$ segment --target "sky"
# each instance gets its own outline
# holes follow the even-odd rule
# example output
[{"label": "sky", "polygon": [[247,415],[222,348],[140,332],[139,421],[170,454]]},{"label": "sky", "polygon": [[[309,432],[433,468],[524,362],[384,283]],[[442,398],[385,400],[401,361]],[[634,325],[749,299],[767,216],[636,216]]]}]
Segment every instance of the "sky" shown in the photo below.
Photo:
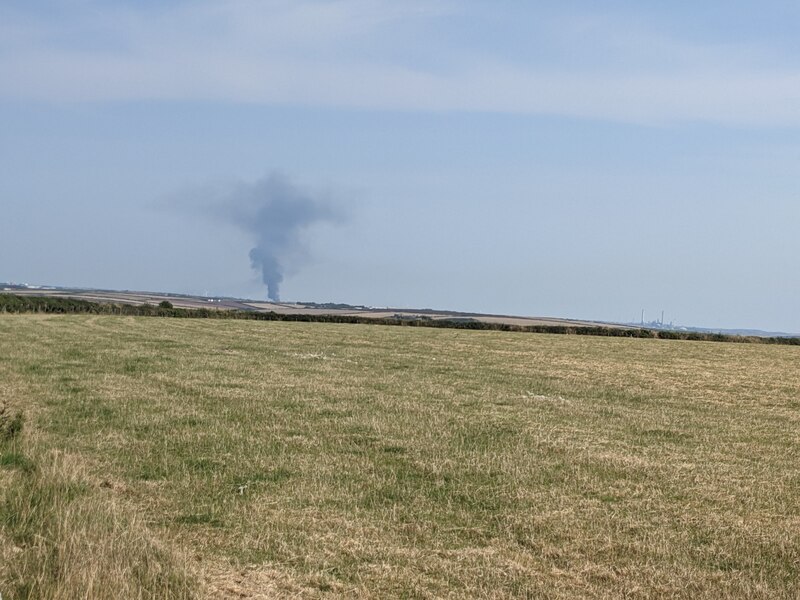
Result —
[{"label": "sky", "polygon": [[[625,322],[660,318],[684,325],[800,332],[800,37],[800,4],[794,1],[726,2],[409,0],[49,1],[5,0],[0,5],[0,281],[267,298],[265,263],[278,260],[281,299],[562,317]],[[303,218],[293,218],[290,206],[304,206]]]}]

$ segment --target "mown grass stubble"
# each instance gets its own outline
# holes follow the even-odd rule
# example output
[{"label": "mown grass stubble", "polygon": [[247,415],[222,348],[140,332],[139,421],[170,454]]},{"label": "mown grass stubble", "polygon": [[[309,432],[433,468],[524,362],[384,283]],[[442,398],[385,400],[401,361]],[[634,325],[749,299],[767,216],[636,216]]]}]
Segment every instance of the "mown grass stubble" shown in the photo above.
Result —
[{"label": "mown grass stubble", "polygon": [[796,597],[799,588],[798,449],[799,348],[792,347],[294,323],[213,322],[104,317],[20,317],[0,319],[1,367],[27,406],[41,463],[54,448],[79,464],[88,499],[117,506],[168,552],[179,573],[184,559],[208,595],[247,593],[368,596],[615,597]]}]

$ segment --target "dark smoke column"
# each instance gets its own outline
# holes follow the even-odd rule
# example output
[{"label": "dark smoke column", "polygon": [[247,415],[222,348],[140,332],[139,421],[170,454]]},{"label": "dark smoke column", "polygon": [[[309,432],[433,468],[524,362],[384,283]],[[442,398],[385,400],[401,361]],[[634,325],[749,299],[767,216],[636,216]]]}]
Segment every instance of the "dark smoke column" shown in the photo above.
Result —
[{"label": "dark smoke column", "polygon": [[280,265],[274,257],[267,255],[262,255],[258,247],[251,249],[249,254],[253,268],[261,270],[263,282],[267,285],[267,294],[269,299],[276,302],[280,301],[280,285],[283,280]]},{"label": "dark smoke column", "polygon": [[280,286],[288,270],[296,269],[307,260],[307,252],[301,240],[301,232],[317,223],[342,221],[342,215],[327,199],[315,196],[299,189],[283,176],[275,172],[252,184],[241,184],[235,187],[220,208],[227,218],[244,231],[252,235],[255,243],[249,254],[253,268],[259,270],[267,287],[269,300],[276,301],[280,300]]}]

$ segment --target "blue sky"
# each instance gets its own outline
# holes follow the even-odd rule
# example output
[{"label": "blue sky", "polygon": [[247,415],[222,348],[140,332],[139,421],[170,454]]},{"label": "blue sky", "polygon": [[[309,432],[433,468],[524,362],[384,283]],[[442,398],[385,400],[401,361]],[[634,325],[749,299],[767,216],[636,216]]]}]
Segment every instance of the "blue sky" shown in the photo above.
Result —
[{"label": "blue sky", "polygon": [[800,92],[800,5],[794,2],[454,2],[432,0],[112,2],[3,2],[0,10],[0,280],[261,297],[267,292],[247,256],[254,240],[203,208],[205,191],[214,186],[250,185],[277,171],[311,195],[332,200],[350,217],[343,221],[319,223],[301,232],[306,256],[286,272],[283,298],[629,321],[641,315],[712,327],[751,327],[800,332],[799,236]]}]

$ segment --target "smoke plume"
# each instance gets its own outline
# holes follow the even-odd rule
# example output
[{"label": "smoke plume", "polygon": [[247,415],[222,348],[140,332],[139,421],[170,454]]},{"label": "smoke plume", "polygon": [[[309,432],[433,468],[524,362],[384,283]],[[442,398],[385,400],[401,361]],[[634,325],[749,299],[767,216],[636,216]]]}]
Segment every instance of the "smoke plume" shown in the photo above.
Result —
[{"label": "smoke plume", "polygon": [[326,197],[305,192],[297,187],[283,175],[274,172],[252,184],[237,184],[217,207],[223,217],[253,237],[255,245],[249,252],[252,267],[260,272],[270,300],[279,302],[281,285],[285,274],[297,268],[308,259],[308,253],[302,238],[303,231],[316,224],[327,222],[338,222],[343,218],[340,210]]}]

